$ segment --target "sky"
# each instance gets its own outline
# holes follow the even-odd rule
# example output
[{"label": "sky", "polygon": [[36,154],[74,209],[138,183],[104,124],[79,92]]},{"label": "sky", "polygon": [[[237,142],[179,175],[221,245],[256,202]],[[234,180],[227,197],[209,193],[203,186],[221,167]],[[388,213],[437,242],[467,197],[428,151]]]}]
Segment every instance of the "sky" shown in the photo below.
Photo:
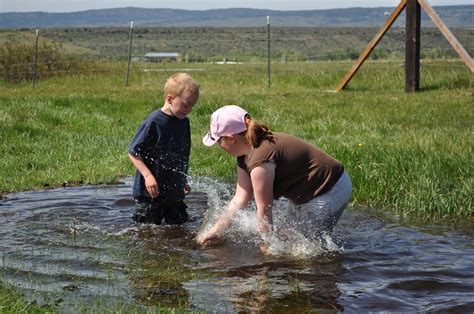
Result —
[{"label": "sky", "polygon": [[[0,0],[0,12],[29,12],[34,11],[57,12],[69,12],[96,9],[127,7],[158,8],[169,8],[195,10],[203,10],[223,8],[253,8],[277,10],[314,10],[336,8],[361,7],[394,7],[398,5],[399,0],[335,0],[331,1],[313,0],[222,0],[190,0],[186,1],[172,0],[146,0],[142,1],[122,0],[12,0]],[[449,5],[474,4],[474,0],[428,0],[431,6]]]}]

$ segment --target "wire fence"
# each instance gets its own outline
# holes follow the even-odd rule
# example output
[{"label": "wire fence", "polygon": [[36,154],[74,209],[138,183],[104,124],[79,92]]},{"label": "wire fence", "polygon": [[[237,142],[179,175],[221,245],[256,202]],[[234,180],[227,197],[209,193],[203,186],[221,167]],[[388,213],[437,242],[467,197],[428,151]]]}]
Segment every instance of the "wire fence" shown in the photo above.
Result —
[{"label": "wire fence", "polygon": [[[135,71],[147,72],[160,71],[149,67],[160,63],[195,64],[245,64],[262,65],[257,72],[266,73],[266,78],[270,87],[270,77],[275,75],[272,65],[278,64],[278,74],[302,73],[300,69],[292,69],[291,62],[309,62],[333,60],[356,60],[364,47],[376,32],[376,28],[345,28],[329,29],[303,28],[278,28],[272,30],[269,23],[267,28],[140,28],[134,32],[133,22],[130,29],[120,28],[113,29],[109,28],[57,29],[36,30],[36,35],[31,36],[31,30],[16,31],[17,36],[23,36],[22,44],[13,49],[15,40],[0,50],[0,79],[15,82],[33,80],[33,88],[39,78],[61,75],[90,75],[107,74],[124,75],[126,86]],[[403,64],[405,50],[404,43],[404,29],[395,28],[387,33],[387,42],[374,50],[371,55],[371,60],[396,60]],[[421,57],[427,59],[457,59],[457,55],[447,42],[443,42],[441,35],[428,28],[423,35],[427,37],[426,43],[422,48]],[[474,49],[473,40],[474,34],[473,29],[455,29],[462,43],[466,43],[465,48],[470,54]],[[174,52],[175,56],[164,54],[160,57],[147,56],[147,52]],[[344,71],[340,67],[324,68],[324,72],[339,72]],[[443,64],[444,67],[460,67],[464,65],[458,64]],[[226,70],[226,75],[232,75],[236,71]],[[377,67],[393,67],[393,65],[380,65]],[[243,75],[256,75],[250,72]],[[38,45],[39,40],[44,45]]]}]

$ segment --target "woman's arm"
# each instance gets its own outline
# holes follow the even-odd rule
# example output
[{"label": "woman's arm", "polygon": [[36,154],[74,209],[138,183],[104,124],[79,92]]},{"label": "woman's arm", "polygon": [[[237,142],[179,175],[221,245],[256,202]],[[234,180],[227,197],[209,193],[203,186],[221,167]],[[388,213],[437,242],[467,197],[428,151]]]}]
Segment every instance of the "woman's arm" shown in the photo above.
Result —
[{"label": "woman's arm", "polygon": [[257,211],[256,217],[258,225],[258,229],[260,233],[267,233],[273,223],[272,216],[273,194],[273,189],[276,164],[272,162],[268,162],[254,168],[251,172],[250,176],[253,189],[254,197],[256,203]]},{"label": "woman's arm", "polygon": [[244,170],[239,167],[237,169],[237,185],[235,195],[227,205],[224,211],[220,216],[217,221],[209,230],[198,236],[197,241],[200,244],[204,244],[206,241],[222,236],[230,224],[232,219],[237,211],[238,210],[247,207],[248,204],[252,196],[252,186],[251,182],[250,177]]},{"label": "woman's arm", "polygon": [[254,168],[251,172],[251,178],[257,210],[256,216],[257,220],[258,228],[263,240],[260,244],[260,249],[264,254],[268,253],[268,245],[265,241],[265,234],[269,232],[273,223],[272,215],[273,195],[273,189],[276,164],[272,162],[268,162]]}]

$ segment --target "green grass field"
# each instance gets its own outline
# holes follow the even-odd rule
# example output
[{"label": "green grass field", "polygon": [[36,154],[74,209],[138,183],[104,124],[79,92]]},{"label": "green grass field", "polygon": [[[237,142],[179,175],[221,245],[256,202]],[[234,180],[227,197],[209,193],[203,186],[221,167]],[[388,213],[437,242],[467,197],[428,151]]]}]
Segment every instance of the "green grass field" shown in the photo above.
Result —
[{"label": "green grass field", "polygon": [[[190,175],[213,176],[228,181],[234,179],[235,161],[217,148],[206,149],[199,141],[208,128],[209,117],[213,110],[227,104],[237,104],[247,109],[255,119],[266,122],[272,129],[297,135],[325,150],[343,162],[353,179],[355,204],[380,208],[410,216],[451,217],[472,215],[473,160],[473,76],[461,62],[424,62],[422,66],[422,91],[415,94],[404,93],[404,71],[399,62],[367,62],[343,93],[333,93],[334,88],[352,63],[348,62],[329,62],[274,64],[272,70],[272,86],[268,89],[265,64],[217,65],[203,64],[185,65],[202,86],[201,98],[191,115],[193,145],[190,168]],[[138,125],[149,112],[162,106],[162,85],[170,74],[179,70],[180,64],[163,65],[134,65],[129,87],[124,87],[124,75],[82,75],[40,80],[34,91],[29,83],[17,85],[1,85],[0,104],[2,162],[0,170],[2,192],[6,192],[61,185],[66,181],[76,183],[114,183],[119,175],[131,175],[134,171],[126,156],[127,147]],[[143,66],[155,71],[145,72]]]},{"label": "green grass field", "polygon": [[[266,64],[217,65],[200,64],[133,65],[129,87],[124,87],[125,64],[117,64],[120,74],[88,74],[40,79],[34,91],[30,82],[14,85],[0,82],[0,150],[2,154],[0,173],[2,193],[79,183],[88,184],[113,183],[122,175],[132,175],[133,168],[126,155],[127,147],[139,124],[148,113],[162,105],[162,87],[167,77],[184,66],[202,86],[201,98],[191,114],[192,136],[191,175],[215,177],[228,182],[235,178],[235,161],[216,147],[208,148],[201,145],[201,137],[207,132],[211,112],[225,104],[237,104],[247,109],[255,119],[266,122],[272,129],[300,136],[333,155],[343,163],[351,176],[354,186],[353,205],[378,209],[405,217],[433,221],[449,219],[472,219],[474,125],[473,76],[460,61],[422,62],[422,91],[408,95],[404,91],[404,71],[400,61],[366,63],[343,93],[335,93],[334,88],[350,66],[351,62],[272,63],[271,89],[267,87]],[[16,292],[0,285],[1,311],[12,306],[19,309],[26,308],[25,301],[19,301]],[[32,311],[42,311],[33,305]]]}]

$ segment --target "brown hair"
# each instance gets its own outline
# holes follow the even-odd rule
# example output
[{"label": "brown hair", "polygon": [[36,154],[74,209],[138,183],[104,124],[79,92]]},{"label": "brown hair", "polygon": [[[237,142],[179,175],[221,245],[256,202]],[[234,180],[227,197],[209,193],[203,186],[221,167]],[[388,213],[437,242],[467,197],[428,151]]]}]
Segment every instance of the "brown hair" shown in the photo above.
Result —
[{"label": "brown hair", "polygon": [[275,138],[273,134],[268,127],[264,124],[259,123],[254,120],[247,114],[244,119],[247,127],[247,130],[241,133],[245,138],[248,143],[253,147],[259,147],[263,140],[268,140],[273,142]]},{"label": "brown hair", "polygon": [[184,90],[188,90],[197,95],[199,95],[199,90],[200,86],[189,74],[185,73],[176,73],[169,77],[164,86],[164,95],[165,97],[169,94],[173,96],[180,96]]}]

